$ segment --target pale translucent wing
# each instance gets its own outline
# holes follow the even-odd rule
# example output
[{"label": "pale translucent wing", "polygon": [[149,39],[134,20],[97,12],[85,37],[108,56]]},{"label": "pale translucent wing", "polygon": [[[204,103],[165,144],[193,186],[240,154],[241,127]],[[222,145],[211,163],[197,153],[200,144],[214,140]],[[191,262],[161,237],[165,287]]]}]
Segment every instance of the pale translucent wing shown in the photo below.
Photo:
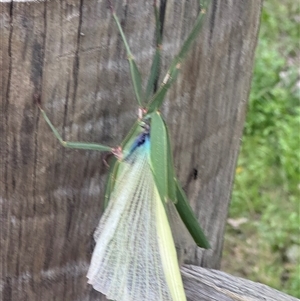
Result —
[{"label": "pale translucent wing", "polygon": [[173,201],[168,201],[165,206],[174,241],[177,253],[177,257],[180,265],[184,263],[189,254],[190,251],[194,249],[196,245],[193,238],[186,227],[178,213],[178,212]]},{"label": "pale translucent wing", "polygon": [[[161,200],[160,200],[158,192],[156,188],[157,200],[156,205],[157,209],[156,216],[156,222],[157,232],[160,254],[167,283],[172,296],[172,301],[186,301],[186,297],[184,291],[181,277],[179,269],[175,247],[174,242],[165,209]],[[163,298],[158,300],[164,300]]]},{"label": "pale translucent wing", "polygon": [[106,210],[101,219],[95,235],[96,245],[87,277],[95,289],[103,293],[110,299],[120,301],[156,301],[186,301],[177,261],[175,247],[165,211],[154,182],[148,159],[148,147],[146,143],[134,152],[129,162],[124,162],[117,179],[116,185]]}]

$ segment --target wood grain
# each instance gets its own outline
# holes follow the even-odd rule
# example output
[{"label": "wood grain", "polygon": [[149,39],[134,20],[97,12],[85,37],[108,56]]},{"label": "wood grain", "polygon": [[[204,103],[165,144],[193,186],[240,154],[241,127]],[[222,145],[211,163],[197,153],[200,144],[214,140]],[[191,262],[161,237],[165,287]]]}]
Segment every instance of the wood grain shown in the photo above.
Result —
[{"label": "wood grain", "polygon": [[185,288],[188,301],[215,301],[272,301],[297,301],[298,299],[262,284],[238,277],[233,276],[219,270],[207,269],[190,265],[182,267],[182,271]]},{"label": "wood grain", "polygon": [[[43,300],[75,301],[99,300],[99,295],[87,285],[85,276],[93,245],[92,234],[102,213],[103,192],[107,169],[102,163],[102,154],[96,152],[67,150],[60,146],[42,118],[33,100],[35,94],[41,95],[44,109],[65,140],[97,142],[113,146],[118,145],[136,118],[136,106],[123,44],[105,1],[87,0],[48,1],[0,3],[1,49],[1,110],[0,114],[1,204],[1,289],[4,301]],[[254,53],[259,25],[261,0],[251,1],[213,0],[201,34],[181,68],[181,74],[169,93],[162,111],[170,126],[177,172],[200,222],[212,245],[212,250],[195,249],[190,252],[188,262],[212,268],[219,268],[226,219],[250,86]],[[144,80],[149,72],[153,52],[154,24],[152,1],[116,1],[116,9]],[[196,1],[175,1],[167,0],[165,8],[163,58],[163,72],[178,51],[194,22]]]}]

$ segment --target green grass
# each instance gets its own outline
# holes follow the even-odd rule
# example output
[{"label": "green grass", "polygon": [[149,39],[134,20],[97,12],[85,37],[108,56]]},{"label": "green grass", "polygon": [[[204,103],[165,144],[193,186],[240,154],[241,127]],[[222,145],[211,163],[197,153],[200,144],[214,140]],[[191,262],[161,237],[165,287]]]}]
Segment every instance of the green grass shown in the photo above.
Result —
[{"label": "green grass", "polygon": [[294,296],[300,298],[300,217],[299,213],[300,207],[300,106],[299,102],[300,90],[299,68],[300,10],[299,2],[292,0],[269,0],[264,2],[264,6],[261,19],[261,26],[257,48],[252,85],[241,151],[239,158],[229,215],[231,219],[236,220],[242,217],[247,218],[243,223],[235,227],[229,225],[226,232],[222,266],[223,270],[252,280],[261,282]]}]

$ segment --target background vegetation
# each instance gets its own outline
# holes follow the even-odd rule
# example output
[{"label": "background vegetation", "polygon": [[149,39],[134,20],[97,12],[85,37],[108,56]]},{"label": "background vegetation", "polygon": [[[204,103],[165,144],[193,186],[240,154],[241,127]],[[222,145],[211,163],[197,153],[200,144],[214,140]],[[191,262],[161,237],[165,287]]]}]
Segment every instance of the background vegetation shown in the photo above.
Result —
[{"label": "background vegetation", "polygon": [[300,5],[298,1],[290,0],[277,1],[273,0],[266,0],[264,4],[261,20],[261,25],[258,43],[250,98],[242,145],[237,167],[223,255],[222,269],[230,273],[263,283],[294,296],[300,298],[300,194],[300,107],[299,102],[300,90],[299,67],[300,60],[299,45]]}]

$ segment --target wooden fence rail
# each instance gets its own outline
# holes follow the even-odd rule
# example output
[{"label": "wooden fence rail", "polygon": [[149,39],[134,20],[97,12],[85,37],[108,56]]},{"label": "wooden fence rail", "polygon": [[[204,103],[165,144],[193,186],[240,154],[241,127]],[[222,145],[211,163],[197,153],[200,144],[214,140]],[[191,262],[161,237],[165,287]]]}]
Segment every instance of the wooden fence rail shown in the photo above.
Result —
[{"label": "wooden fence rail", "polygon": [[182,267],[182,271],[184,283],[188,301],[264,301],[300,301],[298,299],[271,288],[263,284],[254,282],[243,278],[233,276],[219,270],[207,269],[190,265]]}]

